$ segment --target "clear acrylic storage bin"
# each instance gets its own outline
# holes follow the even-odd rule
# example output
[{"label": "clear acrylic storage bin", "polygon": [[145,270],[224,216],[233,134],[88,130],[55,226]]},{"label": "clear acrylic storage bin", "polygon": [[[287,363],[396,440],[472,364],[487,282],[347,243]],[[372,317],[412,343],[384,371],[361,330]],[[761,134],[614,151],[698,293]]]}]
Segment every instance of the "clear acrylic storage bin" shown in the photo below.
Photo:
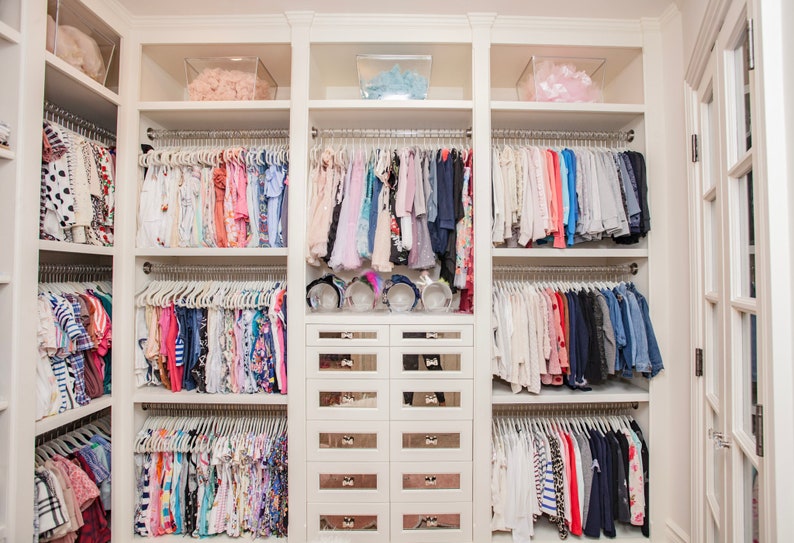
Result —
[{"label": "clear acrylic storage bin", "polygon": [[361,95],[363,99],[378,100],[425,100],[427,96],[431,72],[432,55],[356,55],[357,64]]},{"label": "clear acrylic storage bin", "polygon": [[95,16],[75,0],[48,0],[48,11],[46,49],[104,86],[116,49],[118,38],[103,27]]},{"label": "clear acrylic storage bin", "polygon": [[275,99],[277,90],[277,83],[259,58],[255,56],[247,57],[219,57],[185,58],[185,67],[189,100],[194,101],[210,101],[271,100]]},{"label": "clear acrylic storage bin", "polygon": [[600,58],[584,58],[533,56],[527,65],[516,84],[519,100],[524,101],[553,102],[602,102],[606,59]]}]

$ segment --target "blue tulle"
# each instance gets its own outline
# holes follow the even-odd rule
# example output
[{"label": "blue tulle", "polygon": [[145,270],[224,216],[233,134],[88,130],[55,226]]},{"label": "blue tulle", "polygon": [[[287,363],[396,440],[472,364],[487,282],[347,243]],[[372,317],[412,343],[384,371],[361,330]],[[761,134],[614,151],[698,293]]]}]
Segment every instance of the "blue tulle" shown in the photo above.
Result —
[{"label": "blue tulle", "polygon": [[417,72],[411,70],[401,71],[399,64],[395,64],[391,70],[382,72],[367,82],[363,82],[363,87],[367,99],[403,98],[406,99],[425,99],[427,94],[428,84],[428,80]]}]

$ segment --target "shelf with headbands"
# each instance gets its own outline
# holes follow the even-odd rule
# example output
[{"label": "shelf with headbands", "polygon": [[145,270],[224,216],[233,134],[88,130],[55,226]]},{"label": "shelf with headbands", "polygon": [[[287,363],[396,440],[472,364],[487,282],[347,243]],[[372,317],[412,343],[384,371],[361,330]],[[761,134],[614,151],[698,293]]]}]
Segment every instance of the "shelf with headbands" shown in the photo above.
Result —
[{"label": "shelf with headbands", "polygon": [[136,245],[139,254],[155,254],[164,249],[172,250],[171,256],[191,254],[190,248],[198,251],[232,249],[241,254],[268,255],[260,249],[283,250],[287,245],[287,215],[285,206],[288,198],[289,172],[288,129],[224,130],[160,130],[149,128],[146,135],[153,141],[163,142],[156,149],[146,145],[139,157],[139,166],[143,176],[138,199],[138,227]]},{"label": "shelf with headbands", "polygon": [[163,264],[145,262],[142,271],[153,276],[136,295],[136,342],[134,368],[136,387],[135,402],[153,401],[170,394],[167,402],[228,403],[287,403],[283,400],[265,399],[270,395],[286,396],[287,390],[287,373],[286,266],[237,265],[215,266]]}]

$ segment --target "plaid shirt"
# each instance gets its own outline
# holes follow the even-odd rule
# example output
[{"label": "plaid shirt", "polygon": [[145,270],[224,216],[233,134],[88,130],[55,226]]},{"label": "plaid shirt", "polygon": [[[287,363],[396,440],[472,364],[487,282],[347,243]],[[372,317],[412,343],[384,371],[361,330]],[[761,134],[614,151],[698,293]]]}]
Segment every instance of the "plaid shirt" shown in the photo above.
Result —
[{"label": "plaid shirt", "polygon": [[36,502],[39,532],[43,535],[66,523],[67,519],[64,512],[63,507],[57,496],[54,486],[52,475],[46,469],[39,469],[35,475],[35,479],[37,502]]}]

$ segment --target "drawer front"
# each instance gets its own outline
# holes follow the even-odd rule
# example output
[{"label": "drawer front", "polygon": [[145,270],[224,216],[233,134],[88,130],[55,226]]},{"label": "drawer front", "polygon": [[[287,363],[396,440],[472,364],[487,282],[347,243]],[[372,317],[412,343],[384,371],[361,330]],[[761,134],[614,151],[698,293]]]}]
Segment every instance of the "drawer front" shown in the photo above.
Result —
[{"label": "drawer front", "polygon": [[306,365],[308,378],[331,379],[370,379],[377,378],[384,379],[388,378],[389,352],[385,347],[364,347],[348,346],[341,346],[313,347],[306,347]]},{"label": "drawer front", "polygon": [[473,326],[469,325],[391,325],[390,330],[391,338],[390,343],[391,347],[404,346],[473,346]]},{"label": "drawer front", "polygon": [[357,504],[335,503],[307,503],[307,532],[309,541],[323,541],[323,534],[329,534],[334,531],[340,535],[339,541],[349,541],[353,543],[382,543],[389,540],[389,505],[373,503]]},{"label": "drawer front", "polygon": [[463,502],[472,500],[472,468],[470,462],[446,462],[440,463],[418,462],[391,462],[390,467],[391,473],[390,482],[392,502]]},{"label": "drawer front", "polygon": [[471,380],[441,380],[414,379],[410,380],[391,380],[391,405],[390,416],[392,420],[468,420],[472,419],[473,397],[473,385]]},{"label": "drawer front", "polygon": [[339,380],[307,380],[307,418],[311,420],[388,420],[389,416],[388,388],[388,380],[353,380],[346,382]]},{"label": "drawer front", "polygon": [[391,542],[396,543],[452,543],[472,541],[472,509],[471,502],[419,503],[392,503],[391,508]]},{"label": "drawer front", "polygon": [[390,426],[391,438],[391,460],[396,461],[427,462],[468,461],[472,461],[472,426],[470,421],[444,421],[440,422],[412,421],[410,422],[392,422]]},{"label": "drawer front", "polygon": [[307,466],[308,488],[308,501],[317,502],[340,503],[376,503],[389,501],[389,464],[385,462],[308,462]]},{"label": "drawer front", "polygon": [[353,462],[362,462],[389,461],[389,440],[388,423],[379,421],[307,421],[307,460],[312,461],[325,462],[330,461]]},{"label": "drawer front", "polygon": [[472,378],[473,374],[473,353],[471,347],[426,347],[395,347],[390,350],[390,358],[391,378],[425,379]]},{"label": "drawer front", "polygon": [[382,325],[352,325],[312,324],[307,326],[306,335],[306,345],[311,346],[348,346],[379,346],[386,345],[388,340],[388,326]]}]

